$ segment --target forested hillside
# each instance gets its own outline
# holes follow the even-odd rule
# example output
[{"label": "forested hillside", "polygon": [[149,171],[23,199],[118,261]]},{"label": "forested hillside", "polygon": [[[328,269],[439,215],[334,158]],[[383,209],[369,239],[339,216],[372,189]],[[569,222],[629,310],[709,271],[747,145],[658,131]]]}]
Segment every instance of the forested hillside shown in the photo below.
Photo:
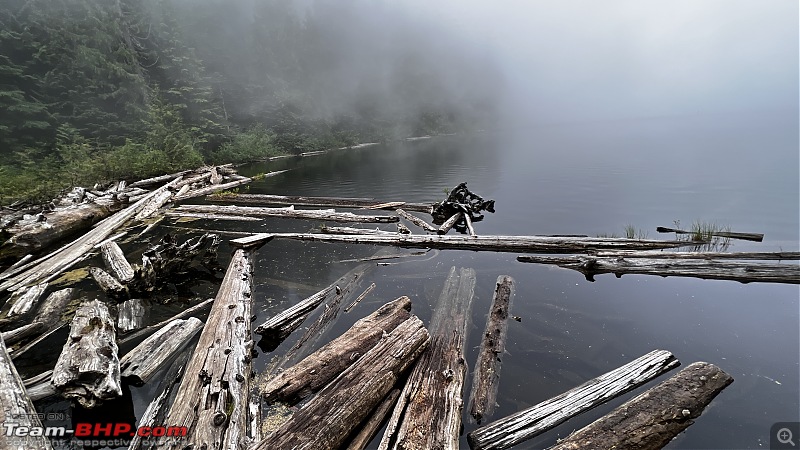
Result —
[{"label": "forested hillside", "polygon": [[477,48],[456,44],[461,37],[438,26],[437,19],[379,2],[354,0],[299,2],[264,0],[2,0],[0,10],[0,202],[27,196],[47,196],[71,184],[147,176],[211,162],[245,161],[277,153],[294,153],[367,141],[390,140],[415,135],[458,131],[491,126],[494,91],[500,80],[489,55]]}]

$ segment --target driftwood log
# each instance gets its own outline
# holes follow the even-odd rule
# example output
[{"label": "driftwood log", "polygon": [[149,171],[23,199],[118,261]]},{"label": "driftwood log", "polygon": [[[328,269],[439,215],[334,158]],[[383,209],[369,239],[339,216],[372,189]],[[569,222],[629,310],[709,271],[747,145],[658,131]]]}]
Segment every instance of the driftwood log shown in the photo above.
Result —
[{"label": "driftwood log", "polygon": [[143,328],[149,312],[147,303],[143,300],[138,298],[124,301],[117,306],[117,329],[119,333],[126,333]]},{"label": "driftwood log", "polygon": [[242,444],[246,432],[252,344],[251,338],[250,319],[252,312],[252,270],[253,250],[237,249],[234,253],[198,342],[187,365],[186,371],[165,420],[171,426],[187,426],[188,434],[186,441],[168,443],[160,448],[184,449],[187,445],[197,449],[238,449]]},{"label": "driftwood log", "polygon": [[102,259],[109,270],[120,282],[125,283],[130,282],[134,276],[134,269],[127,260],[118,244],[113,241],[104,243],[100,248]]},{"label": "driftwood log", "polygon": [[120,380],[120,368],[117,354],[116,333],[114,322],[105,304],[97,300],[82,303],[76,312],[72,322],[68,339],[64,346],[53,371],[52,384],[64,397],[75,400],[85,408],[92,408],[102,402],[122,395]]},{"label": "driftwood log", "polygon": [[612,273],[619,277],[625,274],[635,274],[656,275],[664,277],[671,276],[737,281],[742,283],[757,282],[800,284],[800,264],[770,264],[748,263],[725,260],[721,261],[698,259],[677,259],[671,258],[661,259],[633,258],[603,258],[587,256],[553,257],[531,255],[517,256],[519,262],[550,264],[578,271],[584,275],[588,281],[594,281],[594,275]]},{"label": "driftwood log", "polygon": [[140,386],[145,384],[161,369],[173,359],[177,354],[183,350],[203,326],[202,321],[193,317],[185,320],[177,319],[169,323],[161,329],[143,341],[120,360],[121,378],[135,385]]},{"label": "driftwood log", "polygon": [[284,402],[295,403],[320,389],[365,354],[378,342],[383,334],[389,333],[410,317],[411,301],[408,297],[402,297],[384,305],[372,314],[358,321],[346,332],[293,366],[281,372],[265,384],[262,389],[263,398],[269,402],[279,400]]},{"label": "driftwood log", "polygon": [[469,399],[469,412],[472,418],[480,422],[482,418],[493,413],[496,401],[502,358],[505,352],[505,343],[508,325],[509,312],[514,294],[514,280],[510,276],[502,275],[497,278],[495,290],[484,332],[482,336],[473,377],[472,388]]},{"label": "driftwood log", "polygon": [[546,431],[577,415],[589,410],[639,386],[677,367],[680,363],[671,353],[663,350],[655,350],[631,362],[591,380],[555,397],[474,430],[467,435],[472,450],[509,448]]},{"label": "driftwood log", "polygon": [[[376,209],[394,209],[398,206],[396,202],[391,202],[379,201],[369,198],[314,197],[298,196],[289,196],[258,194],[226,194],[225,195],[213,196],[209,196],[208,200],[215,202],[240,204],[261,206],[270,205],[328,207],[351,208],[373,208],[377,205],[386,205],[393,204],[397,206],[385,206]],[[411,211],[423,212],[430,213],[433,204],[401,202],[404,209]]]},{"label": "driftwood log", "polygon": [[[27,351],[43,338],[50,335],[62,325],[61,319],[63,312],[73,296],[74,289],[70,288],[66,288],[52,293],[46,298],[37,314],[30,323],[23,326],[24,330],[15,329],[7,332],[14,336],[14,340],[24,339],[30,336],[38,334],[40,336],[12,353],[12,359],[16,359]],[[2,336],[6,336],[6,331]]]},{"label": "driftwood log", "polygon": [[467,369],[464,351],[464,346],[476,279],[474,270],[465,268],[458,270],[453,266],[446,281],[432,318],[430,327],[431,341],[429,350],[423,354],[413,369],[401,394],[380,444],[380,449],[429,449],[458,450],[463,402],[462,391]]},{"label": "driftwood log", "polygon": [[216,205],[182,205],[174,210],[179,213],[196,213],[235,216],[264,217],[277,217],[303,219],[320,220],[338,222],[375,223],[389,223],[396,222],[400,219],[395,216],[361,215],[347,212],[338,212],[334,210],[297,210],[290,207],[286,208],[276,208]]},{"label": "driftwood log", "polygon": [[444,221],[437,231],[437,234],[442,235],[447,234],[450,230],[457,222],[463,218],[463,212],[459,211],[450,216],[447,220]]},{"label": "driftwood log", "polygon": [[213,303],[215,299],[211,298],[203,301],[165,320],[142,329],[125,336],[118,341],[121,345],[135,340],[161,329],[169,323],[175,320],[188,318],[198,313]]},{"label": "driftwood log", "polygon": [[[762,242],[765,235],[757,233],[747,233],[723,231],[712,231],[709,234],[713,236],[751,241]],[[696,232],[666,227],[657,227],[656,230],[659,233],[691,234],[696,234]]]},{"label": "driftwood log", "polygon": [[610,258],[638,258],[661,259],[705,259],[710,260],[723,259],[746,260],[800,260],[800,252],[696,252],[692,251],[682,252],[642,251],[601,251],[596,254],[597,257]]},{"label": "driftwood log", "polygon": [[18,427],[41,427],[42,424],[19,375],[7,352],[5,342],[0,338],[0,382],[0,422],[6,427],[0,435],[0,448],[11,450],[31,450],[36,449],[53,450],[49,438],[41,436],[27,436],[23,437],[11,436],[6,432],[9,426],[14,425]]},{"label": "driftwood log", "polygon": [[410,367],[428,345],[429,336],[419,317],[413,316],[386,335],[362,357],[338,376],[274,432],[253,446],[252,450],[292,449],[297,450],[338,449],[375,407],[381,403],[405,370]]},{"label": "driftwood log", "polygon": [[409,213],[402,209],[396,209],[395,211],[398,216],[407,220],[417,226],[427,231],[432,232],[437,232],[438,228],[430,224],[423,219]]},{"label": "driftwood log", "polygon": [[14,293],[3,307],[3,311],[0,315],[1,319],[14,319],[25,314],[34,307],[47,289],[49,283],[44,282],[18,290]]},{"label": "driftwood log", "polygon": [[697,362],[688,366],[672,377],[620,406],[610,413],[567,437],[550,449],[555,450],[572,450],[585,449],[654,450],[663,448],[676,436],[694,423],[694,419],[698,418],[709,403],[726,387],[733,382],[733,378],[715,365],[703,362]]}]

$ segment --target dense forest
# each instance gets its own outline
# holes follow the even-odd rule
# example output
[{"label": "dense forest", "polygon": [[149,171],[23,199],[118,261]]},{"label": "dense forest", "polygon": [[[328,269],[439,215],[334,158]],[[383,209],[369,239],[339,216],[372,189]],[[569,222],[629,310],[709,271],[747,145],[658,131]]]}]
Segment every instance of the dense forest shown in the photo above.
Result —
[{"label": "dense forest", "polygon": [[295,153],[371,141],[389,141],[409,136],[463,131],[491,126],[495,110],[494,93],[501,79],[489,53],[478,48],[455,44],[463,37],[438,25],[445,20],[382,2],[357,1],[205,0],[0,0],[0,202],[26,197],[46,197],[70,185],[116,179],[130,179],[210,163],[248,161],[279,153]]}]

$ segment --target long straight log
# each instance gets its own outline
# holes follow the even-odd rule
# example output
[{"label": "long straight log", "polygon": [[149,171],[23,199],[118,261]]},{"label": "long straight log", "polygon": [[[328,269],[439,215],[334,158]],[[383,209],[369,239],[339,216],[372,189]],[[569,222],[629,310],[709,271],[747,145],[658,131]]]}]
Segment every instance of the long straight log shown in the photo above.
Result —
[{"label": "long straight log", "polygon": [[96,299],[82,304],[76,312],[71,325],[69,337],[63,348],[53,371],[52,384],[64,397],[75,400],[85,408],[93,408],[103,401],[112,399],[122,395],[119,362],[116,343],[114,322],[105,304]]},{"label": "long straight log", "polygon": [[322,220],[338,222],[379,223],[389,223],[396,222],[400,219],[395,216],[362,215],[344,212],[337,212],[334,210],[297,210],[289,208],[273,208],[215,205],[182,205],[177,208],[175,212],[182,213],[196,213],[249,216],[252,217],[277,217]]},{"label": "long straight log", "polygon": [[150,178],[137,181],[129,184],[127,188],[130,188],[153,185],[165,182],[165,181],[172,180],[178,177],[181,177],[191,172],[191,170],[185,170],[176,173],[168,174]]},{"label": "long straight log", "polygon": [[564,393],[526,409],[488,424],[469,433],[468,440],[473,450],[509,448],[546,431],[562,423],[567,420],[621,395],[677,367],[680,363],[671,353],[663,350],[655,350],[631,362],[580,385]]},{"label": "long straight log", "polygon": [[[264,206],[265,205],[286,205],[324,207],[332,206],[342,208],[362,208],[373,207],[376,205],[386,205],[397,204],[393,202],[378,201],[371,198],[314,197],[304,196],[291,196],[256,194],[227,194],[223,196],[210,196],[208,200],[220,203],[229,203]],[[430,213],[433,204],[404,202],[402,205],[405,210]],[[394,209],[398,206],[383,206],[379,209]]]},{"label": "long straight log", "polygon": [[8,345],[12,345],[28,337],[42,333],[46,328],[41,322],[32,322],[11,330],[2,332],[1,334],[3,339]]},{"label": "long straight log", "polygon": [[395,236],[399,233],[395,231],[389,231],[377,229],[372,229],[348,227],[334,227],[323,225],[325,226],[320,227],[320,232],[326,234],[351,235],[367,235],[390,236]]},{"label": "long straight log", "polygon": [[554,257],[527,255],[517,257],[518,261],[527,263],[550,264],[580,272],[590,281],[594,281],[594,275],[612,273],[619,277],[625,274],[639,274],[665,276],[691,277],[705,279],[728,280],[737,281],[742,283],[757,282],[800,284],[800,264],[764,264],[729,261],[701,260],[690,259],[682,260],[678,259],[614,258],[601,258],[584,256],[564,257]]},{"label": "long straight log", "polygon": [[26,254],[10,266],[3,271],[0,275],[0,279],[4,279],[12,275],[20,267],[26,264],[33,259],[33,255],[29,254]]},{"label": "long straight log", "polygon": [[372,314],[358,321],[346,332],[293,366],[281,372],[265,384],[262,389],[263,398],[269,402],[277,400],[294,403],[319,390],[373,347],[385,333],[389,333],[410,317],[411,301],[408,297],[401,297],[384,305]]},{"label": "long straight log", "polygon": [[395,211],[400,217],[405,219],[423,229],[426,231],[437,232],[438,228],[430,224],[424,220],[416,216],[409,213],[402,209],[396,209]]},{"label": "long straight log", "polygon": [[[746,233],[722,231],[712,231],[709,233],[713,236],[744,240],[762,242],[765,234],[753,233]],[[665,227],[657,227],[656,230],[659,233],[691,234],[696,234],[696,232],[684,230]]]},{"label": "long straight log", "polygon": [[138,212],[134,218],[134,220],[140,221],[146,219],[154,214],[173,197],[173,192],[169,190],[165,190],[160,192],[154,197]]},{"label": "long straight log", "polygon": [[173,211],[166,211],[164,216],[184,219],[218,220],[235,221],[239,221],[246,222],[244,221],[255,222],[263,220],[262,218],[255,217],[236,215],[219,214],[197,213]]},{"label": "long straight log", "polygon": [[251,339],[250,320],[252,308],[252,267],[253,256],[251,250],[236,249],[234,253],[198,342],[187,365],[186,372],[177,391],[175,399],[165,419],[170,425],[187,427],[188,437],[179,443],[170,442],[158,448],[169,449],[182,449],[188,446],[210,450],[227,449],[239,449],[245,436],[247,421],[248,394],[250,381],[252,343]]},{"label": "long straight log", "polygon": [[539,236],[494,236],[484,235],[475,237],[458,235],[447,236],[429,235],[407,235],[399,234],[395,236],[345,235],[335,235],[304,233],[264,233],[230,241],[232,245],[237,246],[242,242],[246,242],[250,245],[275,238],[309,241],[370,244],[411,248],[427,248],[525,253],[556,253],[566,254],[580,252],[592,252],[603,249],[609,250],[620,249],[642,250],[672,248],[695,245],[696,243],[685,241],[642,240],[618,238],[594,238]]},{"label": "long straight log", "polygon": [[463,268],[458,271],[453,266],[446,281],[432,318],[430,327],[431,341],[429,350],[421,356],[411,373],[395,408],[380,445],[379,449],[429,449],[458,450],[463,402],[462,391],[467,369],[464,348],[475,284],[475,270]]},{"label": "long straight log", "polygon": [[706,406],[724,389],[733,382],[733,378],[715,365],[703,362],[697,362],[688,366],[672,377],[620,406],[610,413],[567,437],[550,450],[606,449],[633,450],[652,450],[661,449],[680,433],[693,424],[695,419],[701,415]]},{"label": "long straight log", "polygon": [[148,383],[157,372],[172,360],[174,356],[183,350],[204,325],[201,320],[192,317],[185,320],[178,319],[171,322],[163,328],[143,341],[120,360],[121,378],[135,385],[140,386]]},{"label": "long straight log", "polygon": [[403,372],[412,364],[428,345],[429,336],[420,319],[413,316],[386,335],[368,352],[326,386],[277,430],[252,447],[252,450],[292,449],[296,450],[337,449],[370,413],[387,395]]},{"label": "long straight log", "polygon": [[495,408],[496,398],[499,381],[502,358],[505,351],[505,342],[508,325],[509,310],[511,306],[514,294],[514,280],[510,276],[502,275],[497,278],[494,295],[479,349],[478,356],[473,376],[472,388],[469,401],[469,411],[471,416],[479,422],[484,417],[492,414]]},{"label": "long straight log", "polygon": [[101,256],[106,266],[117,279],[124,283],[131,281],[134,276],[134,271],[132,267],[125,257],[121,249],[117,243],[113,241],[103,244],[100,248],[101,252]]},{"label": "long straight log", "polygon": [[707,259],[711,260],[722,259],[749,260],[800,260],[800,252],[692,252],[694,251],[682,252],[644,251],[602,251],[596,253],[596,257],[613,258],[621,257],[626,258],[676,259]]},{"label": "long straight log", "polygon": [[36,449],[53,450],[49,438],[41,436],[9,436],[6,432],[9,426],[22,427],[28,427],[28,431],[33,427],[42,427],[42,424],[19,375],[7,352],[5,341],[0,336],[0,381],[0,423],[6,427],[0,435],[0,448],[11,450],[32,450]]},{"label": "long straight log", "polygon": [[175,201],[180,201],[188,199],[207,195],[216,192],[237,187],[252,181],[249,177],[244,179],[232,181],[227,183],[214,185],[192,190],[180,196],[176,196],[172,199]]}]

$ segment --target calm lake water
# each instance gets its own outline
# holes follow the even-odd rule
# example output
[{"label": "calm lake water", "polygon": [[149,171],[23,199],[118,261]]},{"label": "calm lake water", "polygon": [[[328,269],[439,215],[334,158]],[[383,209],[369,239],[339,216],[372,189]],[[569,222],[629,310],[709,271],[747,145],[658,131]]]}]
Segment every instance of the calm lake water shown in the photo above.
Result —
[{"label": "calm lake water", "polygon": [[[796,120],[779,116],[748,117],[732,115],[544,125],[511,132],[445,137],[251,165],[240,170],[246,175],[290,167],[290,172],[250,184],[250,193],[368,197],[380,200],[437,201],[444,197],[443,191],[465,180],[474,192],[497,201],[496,212],[475,225],[478,234],[623,234],[627,223],[648,232],[650,238],[672,238],[655,233],[656,226],[672,226],[675,220],[688,227],[696,219],[728,226],[734,231],[765,233],[764,243],[734,242],[730,250],[798,251],[798,132]],[[385,302],[406,294],[414,301],[412,311],[427,322],[450,267],[474,267],[478,276],[467,347],[471,371],[497,276],[510,275],[517,281],[512,313],[522,319],[510,323],[496,412],[490,421],[538,403],[658,348],[672,351],[684,366],[696,361],[714,362],[736,379],[692,426],[668,448],[769,448],[769,429],[773,422],[799,420],[800,291],[797,286],[628,275],[599,275],[593,283],[572,270],[516,262],[516,254],[486,253],[447,250],[399,260],[397,264],[375,267],[362,282],[362,289],[374,281],[377,288],[349,313],[342,315],[326,336],[334,337]],[[377,248],[353,245],[273,241],[258,250],[256,270],[256,324],[337,279],[359,263],[337,261],[372,255]],[[643,391],[641,387],[515,448],[544,448]],[[308,231],[321,224],[308,221],[273,219],[249,223],[192,222],[187,227],[249,231]],[[132,388],[131,402],[137,417],[157,390],[155,386]],[[216,282],[199,280],[183,287],[179,295],[213,296]],[[297,341],[298,331],[271,354],[262,352],[255,361],[258,371]],[[227,265],[230,250],[224,243],[220,249],[220,264]],[[464,435],[477,427],[464,417]],[[48,403],[46,409],[64,407]]]}]

